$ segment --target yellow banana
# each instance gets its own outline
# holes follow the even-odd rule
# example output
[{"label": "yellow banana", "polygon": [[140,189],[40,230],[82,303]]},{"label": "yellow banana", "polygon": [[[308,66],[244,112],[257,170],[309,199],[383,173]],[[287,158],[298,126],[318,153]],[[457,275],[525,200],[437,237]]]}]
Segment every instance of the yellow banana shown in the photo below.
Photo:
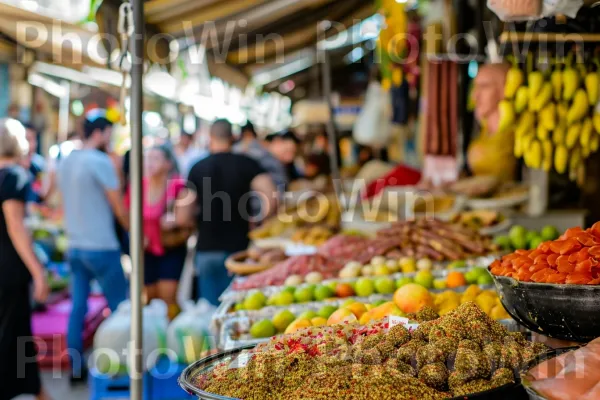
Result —
[{"label": "yellow banana", "polygon": [[594,106],[596,105],[599,99],[600,81],[599,77],[597,72],[591,72],[586,75],[585,82],[586,91],[588,96],[589,105]]},{"label": "yellow banana", "polygon": [[521,86],[517,91],[515,97],[515,113],[520,114],[527,108],[529,100],[529,91],[528,87],[524,86]]},{"label": "yellow banana", "polygon": [[551,170],[553,162],[553,146],[551,141],[548,140],[542,141],[543,155],[542,169],[547,172]]},{"label": "yellow banana", "polygon": [[531,144],[535,137],[535,135],[529,134],[527,134],[521,138],[521,150],[523,155],[527,160],[528,150],[529,149]]},{"label": "yellow banana", "polygon": [[542,140],[546,140],[549,138],[550,134],[549,130],[545,129],[547,128],[542,125],[544,124],[539,123],[536,129],[536,135],[537,139]]},{"label": "yellow banana", "polygon": [[580,136],[579,138],[582,149],[589,149],[592,135],[593,131],[593,125],[592,121],[589,117],[584,120],[584,121],[582,125]]},{"label": "yellow banana", "polygon": [[571,67],[567,67],[563,72],[563,100],[570,101],[573,97],[580,84],[580,78],[579,73],[575,69]]},{"label": "yellow banana", "polygon": [[533,139],[530,144],[529,149],[525,149],[526,153],[526,160],[529,160],[528,166],[532,168],[537,169],[541,168],[542,164],[542,146],[540,141]]},{"label": "yellow banana", "polygon": [[590,143],[590,153],[594,153],[599,150],[600,144],[600,137],[597,135],[592,135],[592,137]]},{"label": "yellow banana", "polygon": [[556,107],[555,103],[551,102],[541,110],[539,114],[539,124],[544,126],[546,130],[553,131],[556,127]]},{"label": "yellow banana", "polygon": [[568,160],[568,151],[566,147],[560,144],[555,150],[554,161],[554,167],[558,173],[562,174],[566,172]]},{"label": "yellow banana", "polygon": [[517,126],[515,132],[515,136],[521,137],[530,132],[533,131],[535,123],[535,117],[533,113],[527,111],[522,114],[517,123]]},{"label": "yellow banana", "polygon": [[579,142],[578,141],[581,131],[581,124],[579,123],[575,123],[577,124],[574,124],[568,128],[565,140],[565,144],[568,150],[574,149],[575,144]]},{"label": "yellow banana", "polygon": [[558,115],[559,122],[563,122],[566,123],[569,109],[566,103],[558,103],[556,107],[557,117]]},{"label": "yellow banana", "polygon": [[540,111],[549,103],[552,98],[552,90],[553,92],[552,85],[548,82],[543,84],[542,88],[537,96],[535,96],[533,103],[533,107],[535,111]]},{"label": "yellow banana", "polygon": [[593,123],[595,131],[599,134],[600,134],[600,113],[594,113],[593,118]]},{"label": "yellow banana", "polygon": [[556,146],[564,144],[566,136],[566,127],[560,123],[553,132],[552,141]]},{"label": "yellow banana", "polygon": [[507,74],[505,86],[505,90],[504,94],[506,99],[513,99],[519,87],[523,84],[524,80],[524,75],[522,70],[516,65],[512,66]]},{"label": "yellow banana", "polygon": [[579,121],[586,116],[589,110],[590,103],[589,105],[588,97],[584,89],[578,89],[574,96],[573,103],[568,113],[567,118],[567,123],[570,124]]},{"label": "yellow banana", "polygon": [[520,158],[523,156],[522,147],[522,138],[518,136],[515,136],[513,152],[516,158]]},{"label": "yellow banana", "polygon": [[542,88],[544,82],[544,78],[543,74],[539,71],[532,71],[527,77],[530,97],[532,98],[536,97]]},{"label": "yellow banana", "polygon": [[552,73],[550,79],[551,83],[553,87],[553,97],[555,101],[559,101],[561,97],[563,86],[563,75],[561,70],[556,69]]},{"label": "yellow banana", "polygon": [[516,117],[513,105],[510,101],[506,100],[502,100],[499,105],[500,119],[498,129],[498,133],[502,133],[510,131],[513,127]]}]

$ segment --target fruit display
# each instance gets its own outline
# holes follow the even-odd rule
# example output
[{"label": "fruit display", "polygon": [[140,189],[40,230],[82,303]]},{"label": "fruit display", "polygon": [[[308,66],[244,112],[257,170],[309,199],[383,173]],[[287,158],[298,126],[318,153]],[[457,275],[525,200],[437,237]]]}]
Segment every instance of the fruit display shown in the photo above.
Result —
[{"label": "fruit display", "polygon": [[395,223],[391,227],[378,231],[377,236],[373,241],[387,244],[386,257],[398,259],[405,257],[424,258],[439,261],[457,261],[488,254],[498,250],[490,239],[481,235],[476,231],[471,229],[436,220],[418,219],[411,221],[403,221]]},{"label": "fruit display", "polygon": [[[264,314],[253,324],[250,330],[250,336],[256,339],[273,336],[265,334],[270,331],[261,330],[261,326],[269,325],[264,320],[270,321],[271,325],[275,326],[278,333],[292,333],[299,329],[311,326],[334,325],[344,322],[358,322],[363,325],[390,316],[408,316],[419,311],[424,307],[430,307],[440,315],[444,315],[454,310],[462,304],[473,301],[491,318],[495,320],[509,320],[509,316],[502,305],[498,296],[494,290],[483,290],[476,285],[472,285],[462,292],[449,290],[439,293],[433,293],[422,286],[414,283],[407,282],[394,291],[395,295],[372,302],[356,298],[350,298],[342,302],[324,302],[315,304],[305,309],[294,307],[278,309],[277,313]],[[257,292],[248,296],[242,304],[248,310],[266,300]],[[268,319],[269,314],[274,317]]]},{"label": "fruit display", "polygon": [[530,230],[527,230],[524,226],[515,225],[510,230],[508,235],[497,236],[494,241],[503,251],[511,251],[523,249],[535,249],[543,242],[557,239],[560,235],[556,227],[549,225],[544,227],[539,232]]},{"label": "fruit display", "polygon": [[600,285],[600,223],[597,223],[585,231],[578,227],[569,229],[556,240],[543,242],[533,250],[518,250],[492,263],[490,270],[493,275],[511,277],[519,281],[528,282],[560,284],[589,285]]},{"label": "fruit display", "polygon": [[568,173],[571,180],[582,182],[585,175],[584,162],[589,156],[597,151],[600,145],[600,115],[594,110],[599,100],[600,78],[600,70],[587,70],[586,64],[580,62],[572,66],[572,54],[565,63],[556,63],[547,71],[532,71],[528,73],[525,80],[515,77],[524,73],[517,67],[512,68],[506,83],[505,99],[499,105],[501,114],[500,129],[502,133],[515,132],[515,144],[514,153],[516,157],[523,158],[526,165],[531,168],[549,171],[553,168],[559,173]]},{"label": "fruit display", "polygon": [[284,261],[265,271],[254,274],[244,279],[234,282],[233,287],[234,290],[246,290],[276,285],[297,285],[303,282],[312,283],[317,283],[323,280],[334,278],[343,267],[343,263],[337,260],[325,258],[321,255],[317,254],[315,255],[304,255],[291,257]]},{"label": "fruit display", "polygon": [[[250,239],[255,240],[264,239],[281,236],[299,227],[308,226],[317,226],[326,227],[330,230],[336,230],[339,226],[341,215],[341,211],[340,206],[335,195],[317,195],[308,196],[300,201],[297,206],[282,208],[277,214],[266,221],[259,227],[251,231],[249,234]],[[315,239],[320,239],[323,235],[319,234]]]},{"label": "fruit display", "polygon": [[600,339],[596,339],[580,349],[564,352],[557,357],[547,360],[530,370],[525,377],[527,387],[531,389],[548,400],[594,400],[600,398]]},{"label": "fruit display", "polygon": [[318,246],[323,244],[334,235],[334,231],[330,227],[321,225],[317,226],[302,228],[298,228],[291,237],[291,241],[313,246]]},{"label": "fruit display", "polygon": [[[236,361],[229,359],[211,368],[198,368],[199,374],[190,378],[194,386],[209,393],[240,399],[372,399],[377,398],[434,400],[465,396],[515,382],[516,372],[525,366],[528,361],[547,351],[546,345],[527,342],[522,334],[509,332],[503,325],[490,319],[475,303],[470,302],[459,306],[456,310],[440,317],[431,309],[425,308],[411,317],[419,325],[390,324],[386,319],[373,322],[366,326],[345,322],[331,326],[307,326],[291,334],[277,337],[259,345]],[[274,323],[262,322],[264,334],[277,330]],[[281,320],[286,322],[291,316],[281,314]]]}]

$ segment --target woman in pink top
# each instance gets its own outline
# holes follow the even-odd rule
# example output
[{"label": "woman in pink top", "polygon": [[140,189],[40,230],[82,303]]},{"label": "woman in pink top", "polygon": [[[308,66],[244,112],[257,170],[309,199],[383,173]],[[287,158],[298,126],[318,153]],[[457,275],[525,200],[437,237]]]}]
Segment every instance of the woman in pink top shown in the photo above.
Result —
[{"label": "woman in pink top", "polygon": [[[184,265],[187,253],[187,246],[164,249],[161,240],[161,228],[172,227],[173,218],[169,218],[169,210],[174,201],[179,199],[185,184],[183,179],[179,177],[174,157],[170,149],[165,146],[156,146],[147,151],[145,159],[145,176],[143,182],[143,208],[145,247],[144,263],[145,267],[145,285],[147,300],[149,301],[156,298],[161,299],[169,305],[169,313],[173,318],[178,311],[176,296],[179,281]],[[129,189],[126,196],[126,203],[129,207]]]}]

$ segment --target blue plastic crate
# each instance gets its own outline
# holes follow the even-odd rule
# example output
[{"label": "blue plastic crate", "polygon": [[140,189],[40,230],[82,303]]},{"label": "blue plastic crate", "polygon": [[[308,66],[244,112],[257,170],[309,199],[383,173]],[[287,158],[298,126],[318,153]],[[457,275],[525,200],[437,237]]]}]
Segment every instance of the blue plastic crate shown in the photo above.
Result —
[{"label": "blue plastic crate", "polygon": [[157,363],[157,364],[150,372],[152,383],[152,400],[184,400],[193,399],[194,397],[186,393],[178,384],[178,378],[187,366],[171,360],[167,357],[162,357]]},{"label": "blue plastic crate", "polygon": [[[89,378],[90,394],[90,400],[116,399],[121,398],[130,398],[130,378],[126,375],[122,375],[111,377],[101,374],[95,370],[91,370]],[[144,377],[143,388],[143,400],[152,400],[152,380],[147,372]]]}]

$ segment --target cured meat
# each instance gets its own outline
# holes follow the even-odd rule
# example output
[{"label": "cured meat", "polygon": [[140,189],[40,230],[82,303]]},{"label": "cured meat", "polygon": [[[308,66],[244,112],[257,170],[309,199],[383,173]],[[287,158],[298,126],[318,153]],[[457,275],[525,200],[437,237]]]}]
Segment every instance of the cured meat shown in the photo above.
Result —
[{"label": "cured meat", "polygon": [[245,290],[274,285],[282,285],[289,276],[294,275],[304,276],[311,272],[317,272],[321,273],[324,279],[330,279],[336,277],[338,273],[343,267],[344,263],[335,259],[329,259],[321,255],[306,255],[291,257],[284,261],[265,271],[250,276],[246,279],[240,282],[235,282],[233,286],[234,290]]},{"label": "cured meat", "polygon": [[457,63],[451,61],[449,64],[449,97],[450,101],[449,114],[450,139],[449,144],[449,152],[451,156],[456,157],[458,144],[458,133],[459,129],[458,110],[458,100],[459,71]]},{"label": "cured meat", "polygon": [[440,66],[441,73],[439,91],[440,89],[440,119],[439,123],[440,129],[440,148],[439,155],[449,155],[450,150],[449,145],[450,128],[449,111],[450,92],[449,83],[450,83],[449,76],[449,62],[443,61]]}]

